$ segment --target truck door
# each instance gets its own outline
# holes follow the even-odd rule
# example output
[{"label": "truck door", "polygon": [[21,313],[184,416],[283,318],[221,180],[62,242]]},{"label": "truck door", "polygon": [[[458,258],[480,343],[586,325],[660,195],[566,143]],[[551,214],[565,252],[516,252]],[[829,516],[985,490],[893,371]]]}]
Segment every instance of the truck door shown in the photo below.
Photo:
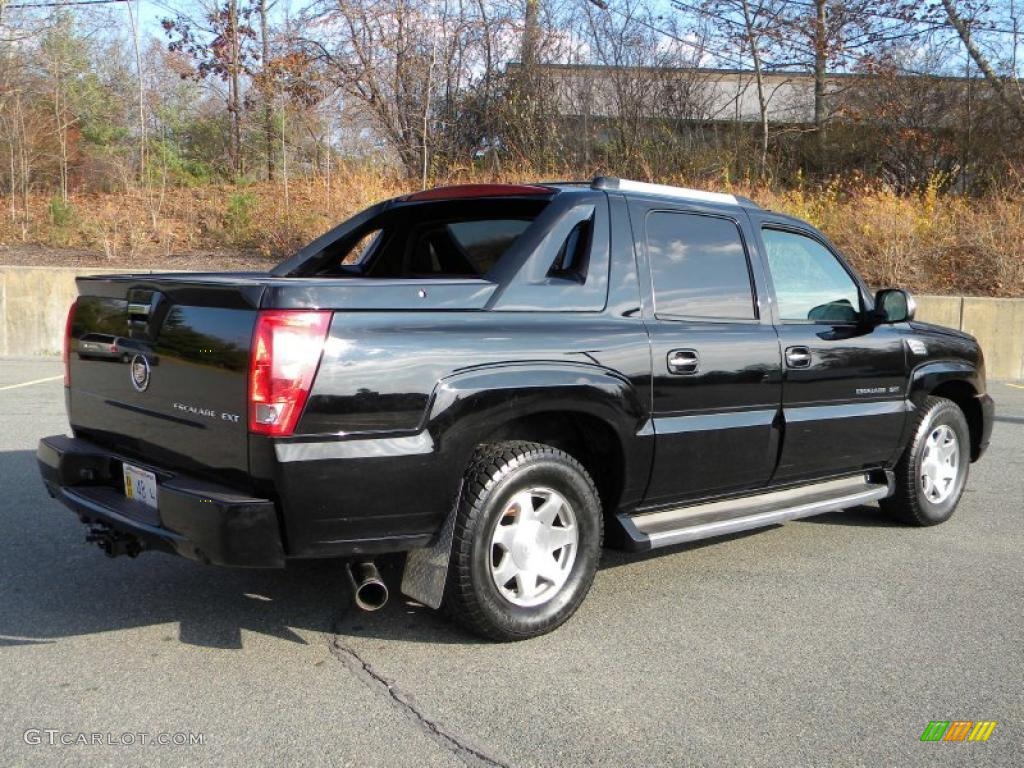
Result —
[{"label": "truck door", "polygon": [[783,350],[783,406],[784,432],[779,463],[772,482],[785,482],[850,472],[882,464],[893,458],[907,416],[905,348],[899,328],[871,323],[864,313],[872,298],[840,257],[814,231],[762,217],[760,233],[768,271],[776,299],[777,326]]},{"label": "truck door", "polygon": [[645,507],[764,486],[775,464],[778,443],[777,420],[781,396],[781,358],[778,338],[758,285],[763,284],[760,263],[749,256],[750,224],[742,209],[725,213],[713,206],[677,208],[634,199],[630,209],[641,265],[641,282],[646,297],[644,311],[652,348],[653,378],[652,404],[655,456]]}]

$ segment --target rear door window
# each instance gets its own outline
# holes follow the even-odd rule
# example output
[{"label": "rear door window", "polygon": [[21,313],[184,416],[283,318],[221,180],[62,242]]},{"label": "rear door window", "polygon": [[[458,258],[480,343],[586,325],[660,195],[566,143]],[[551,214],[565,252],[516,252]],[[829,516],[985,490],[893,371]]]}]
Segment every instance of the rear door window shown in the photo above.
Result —
[{"label": "rear door window", "polygon": [[747,254],[738,225],[730,219],[715,216],[661,211],[653,211],[646,217],[646,246],[652,281],[656,316],[663,319],[695,319],[740,321],[757,319]]}]

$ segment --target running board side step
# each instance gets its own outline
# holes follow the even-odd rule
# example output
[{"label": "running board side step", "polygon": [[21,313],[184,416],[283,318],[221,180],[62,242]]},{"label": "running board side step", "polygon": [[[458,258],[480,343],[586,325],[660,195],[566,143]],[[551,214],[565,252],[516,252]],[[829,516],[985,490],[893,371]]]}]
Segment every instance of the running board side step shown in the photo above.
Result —
[{"label": "running board side step", "polygon": [[617,517],[626,535],[626,546],[635,551],[642,551],[720,536],[852,507],[891,496],[895,488],[894,475],[886,470],[883,478],[882,473],[863,474],[775,491],[635,515],[619,513]]}]

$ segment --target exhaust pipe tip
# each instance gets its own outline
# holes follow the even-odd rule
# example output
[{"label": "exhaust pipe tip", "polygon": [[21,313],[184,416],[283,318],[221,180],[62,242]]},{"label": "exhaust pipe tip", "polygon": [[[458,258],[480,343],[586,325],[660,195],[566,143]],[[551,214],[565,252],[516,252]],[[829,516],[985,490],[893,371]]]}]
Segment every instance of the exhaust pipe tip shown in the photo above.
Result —
[{"label": "exhaust pipe tip", "polygon": [[389,592],[385,584],[379,581],[371,581],[363,584],[355,591],[355,603],[362,609],[369,612],[375,611],[384,607],[389,598]]},{"label": "exhaust pipe tip", "polygon": [[376,611],[384,607],[389,598],[389,591],[376,566],[372,561],[364,561],[355,563],[347,563],[346,569],[353,592],[355,604],[361,609],[368,612]]}]

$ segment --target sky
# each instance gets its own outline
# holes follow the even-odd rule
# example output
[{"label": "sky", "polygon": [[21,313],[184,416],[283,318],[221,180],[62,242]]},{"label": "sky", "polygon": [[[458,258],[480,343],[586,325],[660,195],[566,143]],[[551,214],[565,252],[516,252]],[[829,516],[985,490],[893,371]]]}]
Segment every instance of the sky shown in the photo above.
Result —
[{"label": "sky", "polygon": [[[199,4],[191,0],[131,0],[132,9],[140,20],[140,34],[143,39],[153,37],[162,40],[167,39],[161,27],[162,19],[173,16],[177,9],[190,13],[201,13]],[[1018,7],[1024,7],[1024,0],[991,0],[988,11],[978,24],[1001,31],[978,33],[978,39],[983,46],[999,45],[1005,58],[1009,54],[1012,37],[1007,31],[1011,28],[1011,9],[1015,2]],[[86,5],[97,0],[69,0],[71,6],[82,11],[101,13],[116,25],[121,20],[125,34],[129,34],[130,28],[127,3],[122,1],[101,5]],[[949,68],[961,75],[967,58],[962,46],[958,41],[950,49],[957,52],[952,55]],[[671,0],[653,0],[656,13],[666,19],[680,12],[672,8]],[[293,5],[294,0],[277,0],[272,11],[279,18],[283,18],[286,13],[295,11],[298,7]],[[18,7],[23,4],[50,3],[56,0],[9,0],[7,14],[18,14]],[[701,62],[708,66],[720,66],[731,67],[736,65],[735,57],[729,61],[719,60],[712,56]],[[795,5],[806,5],[809,0],[774,0]],[[1024,38],[1018,46],[1018,59],[1024,63]],[[959,0],[960,7],[966,7],[964,0]],[[46,12],[41,9],[33,9],[33,13]]]}]

